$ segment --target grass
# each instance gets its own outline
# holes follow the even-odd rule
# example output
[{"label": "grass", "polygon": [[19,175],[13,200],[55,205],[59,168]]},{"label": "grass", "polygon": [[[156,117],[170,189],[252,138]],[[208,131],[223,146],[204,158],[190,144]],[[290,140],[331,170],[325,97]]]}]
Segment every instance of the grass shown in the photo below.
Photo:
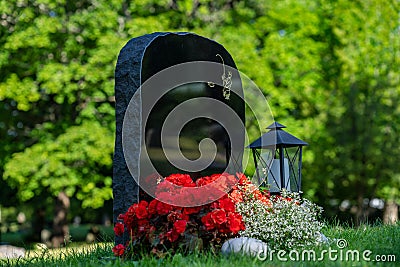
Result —
[{"label": "grass", "polygon": [[[103,237],[106,239],[112,238],[114,234],[113,230],[113,226],[94,225],[90,224],[84,224],[79,226],[69,225],[69,232],[72,240],[77,241],[86,241],[86,238],[92,227],[96,227],[99,231],[99,236]],[[25,230],[21,230],[12,232],[2,233],[0,241],[9,244],[17,246],[23,246],[26,244],[27,240],[32,234],[31,230]]]},{"label": "grass", "polygon": [[[67,266],[75,266],[79,267],[94,266],[186,266],[224,266],[228,267],[239,266],[400,266],[400,224],[393,226],[380,225],[378,226],[364,226],[357,228],[342,227],[338,225],[326,227],[324,230],[324,234],[331,239],[331,244],[312,248],[315,252],[318,259],[324,250],[328,251],[324,253],[324,259],[320,261],[302,261],[300,251],[299,260],[290,261],[288,252],[284,257],[289,260],[285,262],[278,259],[277,253],[273,253],[273,260],[268,259],[263,261],[256,258],[239,255],[235,255],[227,257],[210,252],[185,255],[178,253],[174,255],[168,255],[162,259],[149,256],[145,256],[139,261],[124,261],[114,257],[111,251],[112,243],[99,243],[92,245],[76,246],[70,245],[66,248],[50,250],[33,250],[29,251],[27,257],[13,260],[0,260],[0,266],[58,266],[62,267]],[[395,258],[396,262],[380,262],[374,261],[376,255],[383,255],[387,258],[392,254]],[[361,260],[360,261],[352,260],[352,255],[350,252],[354,250],[358,250]],[[371,254],[367,255],[372,261],[369,262],[362,260],[362,253],[366,250],[370,250]],[[343,239],[347,245],[342,249],[338,248],[336,243]],[[329,259],[329,250],[330,248],[332,256],[337,255],[338,259],[334,261]],[[296,257],[296,253],[290,253],[292,258]],[[348,259],[346,262],[346,254],[348,254]]]}]

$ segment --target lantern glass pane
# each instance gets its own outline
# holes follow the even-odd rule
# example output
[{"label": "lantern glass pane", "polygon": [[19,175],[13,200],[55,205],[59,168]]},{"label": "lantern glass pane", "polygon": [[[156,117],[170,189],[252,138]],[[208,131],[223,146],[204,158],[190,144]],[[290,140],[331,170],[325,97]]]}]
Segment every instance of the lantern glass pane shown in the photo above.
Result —
[{"label": "lantern glass pane", "polygon": [[[279,159],[273,159],[271,166],[268,173],[267,183],[269,184],[270,188],[270,192],[275,193],[280,192],[280,191],[282,187],[281,182],[280,161]],[[288,189],[292,188],[291,187],[291,183],[289,177],[289,162],[287,158],[284,158],[284,187]]]},{"label": "lantern glass pane", "polygon": [[299,177],[299,150],[300,152],[299,147],[291,147],[285,149],[285,157],[287,157],[289,162],[289,173],[290,187],[287,187],[287,189],[293,192],[297,192],[300,190]]}]

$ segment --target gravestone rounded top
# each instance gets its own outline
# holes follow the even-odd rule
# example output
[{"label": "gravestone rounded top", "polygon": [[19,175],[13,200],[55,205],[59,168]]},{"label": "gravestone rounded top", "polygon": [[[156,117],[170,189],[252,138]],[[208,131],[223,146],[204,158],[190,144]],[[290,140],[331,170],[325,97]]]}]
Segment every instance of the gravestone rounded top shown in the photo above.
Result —
[{"label": "gravestone rounded top", "polygon": [[[236,66],[233,59],[226,49],[220,44],[210,39],[188,32],[158,32],[131,39],[121,50],[118,58],[115,73],[116,84],[122,77],[129,75],[135,86],[128,87],[127,98],[132,97],[133,93],[149,78],[160,71],[167,68],[181,63],[197,61],[204,61],[221,63],[236,69]],[[220,57],[216,56],[218,53],[223,59],[223,63]]]},{"label": "gravestone rounded top", "polygon": [[203,61],[221,63],[221,58],[223,58],[224,65],[225,64],[233,68],[237,68],[231,56],[223,46],[212,40],[190,33],[171,33],[159,35],[147,46],[143,56],[142,63],[141,82],[144,83],[149,78],[155,74],[169,67],[188,62]]}]

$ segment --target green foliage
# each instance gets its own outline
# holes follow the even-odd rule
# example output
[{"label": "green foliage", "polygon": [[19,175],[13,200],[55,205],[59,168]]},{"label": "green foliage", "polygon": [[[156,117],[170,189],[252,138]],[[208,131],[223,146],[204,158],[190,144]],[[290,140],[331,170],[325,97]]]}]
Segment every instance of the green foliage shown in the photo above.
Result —
[{"label": "green foliage", "polygon": [[113,73],[118,51],[125,42],[120,33],[115,28],[115,21],[121,21],[121,1],[91,3],[87,1],[3,1],[0,6],[2,36],[0,40],[1,51],[0,64],[0,98],[3,102],[1,117],[3,123],[1,129],[4,134],[0,156],[4,170],[0,170],[6,183],[16,190],[18,199],[24,202],[36,197],[45,197],[56,196],[61,190],[81,201],[83,207],[97,208],[102,206],[105,200],[111,199],[111,174],[114,124],[113,89]]},{"label": "green foliage", "polygon": [[[23,201],[27,201],[36,196],[42,195],[46,190],[55,196],[61,191],[65,191],[70,197],[76,195],[78,199],[82,201],[83,207],[92,207],[97,208],[102,206],[104,201],[112,198],[111,185],[112,181],[110,176],[111,157],[113,149],[113,137],[109,131],[95,122],[88,122],[81,125],[68,128],[66,132],[60,135],[54,140],[36,144],[19,153],[15,153],[12,160],[6,165],[4,177],[9,180],[10,186],[19,188],[18,193],[19,198]],[[108,172],[102,173],[98,170],[108,170]]]},{"label": "green foliage", "polygon": [[360,206],[364,198],[379,196],[387,199],[393,198],[400,202],[400,196],[397,191],[390,191],[390,195],[385,193],[388,189],[398,185],[398,169],[396,161],[400,154],[397,145],[400,141],[397,133],[399,125],[393,118],[398,117],[399,111],[397,103],[400,90],[399,70],[400,65],[399,56],[400,47],[399,28],[399,2],[392,2],[382,6],[378,1],[370,1],[356,2],[340,1],[335,4],[327,5],[323,13],[325,20],[324,27],[329,29],[328,33],[323,37],[327,39],[327,54],[322,59],[323,80],[321,84],[330,95],[324,100],[330,105],[322,110],[324,128],[318,133],[319,139],[313,139],[320,142],[313,149],[319,157],[315,159],[310,175],[317,176],[319,171],[321,179],[326,179],[325,188],[316,194],[321,198],[329,196],[333,198],[341,197],[351,199]]}]

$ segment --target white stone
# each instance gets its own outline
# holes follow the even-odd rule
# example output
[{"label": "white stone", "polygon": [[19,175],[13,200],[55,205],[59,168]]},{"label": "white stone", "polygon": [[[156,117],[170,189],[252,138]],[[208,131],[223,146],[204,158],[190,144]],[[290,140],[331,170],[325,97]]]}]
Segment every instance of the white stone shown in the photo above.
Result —
[{"label": "white stone", "polygon": [[25,249],[8,245],[1,245],[0,248],[0,258],[6,258],[10,259],[15,258],[23,258],[25,255]]},{"label": "white stone", "polygon": [[228,255],[232,253],[240,253],[243,255],[256,256],[261,254],[262,253],[267,253],[268,249],[268,245],[265,243],[257,239],[246,237],[238,237],[240,238],[235,238],[227,240],[223,245],[221,249],[222,254],[224,255]]}]

